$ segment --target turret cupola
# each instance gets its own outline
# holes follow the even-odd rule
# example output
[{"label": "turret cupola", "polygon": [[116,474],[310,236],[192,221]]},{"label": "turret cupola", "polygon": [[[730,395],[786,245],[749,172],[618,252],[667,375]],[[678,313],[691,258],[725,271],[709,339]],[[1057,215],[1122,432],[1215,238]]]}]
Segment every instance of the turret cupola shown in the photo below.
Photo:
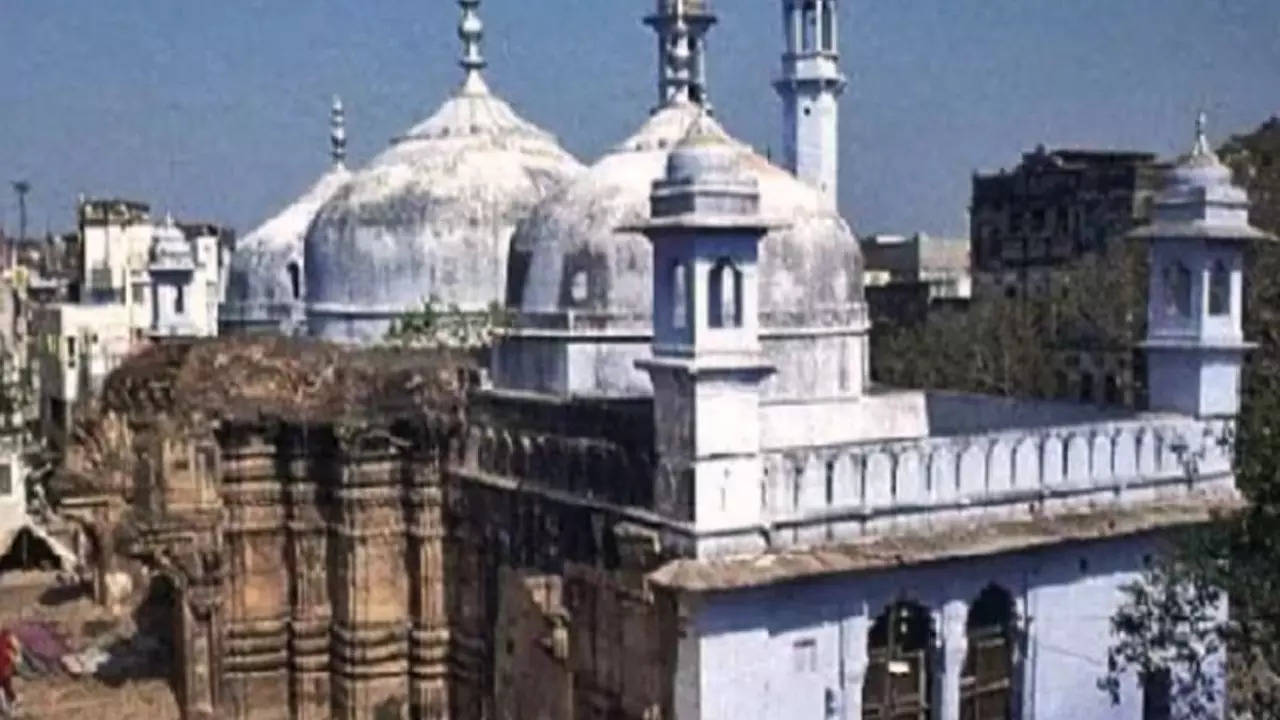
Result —
[{"label": "turret cupola", "polygon": [[1131,235],[1149,241],[1148,333],[1143,348],[1148,352],[1149,402],[1150,408],[1202,416],[1233,416],[1239,409],[1239,376],[1243,355],[1250,346],[1244,341],[1242,328],[1244,248],[1248,242],[1269,237],[1249,224],[1247,192],[1232,184],[1231,173],[1209,146],[1203,113],[1198,119],[1193,150],[1172,170],[1168,185],[1155,201],[1151,224],[1138,229]]},{"label": "turret cupola", "polygon": [[747,489],[756,486],[761,473],[759,412],[762,381],[774,371],[764,359],[759,336],[759,247],[771,224],[759,215],[758,179],[741,169],[740,152],[704,114],[668,156],[665,175],[654,181],[651,194],[651,219],[639,227],[653,245],[653,327],[652,358],[636,362],[652,378],[659,487],[670,493],[657,499],[665,513],[693,523],[700,530],[756,521],[759,505]]}]

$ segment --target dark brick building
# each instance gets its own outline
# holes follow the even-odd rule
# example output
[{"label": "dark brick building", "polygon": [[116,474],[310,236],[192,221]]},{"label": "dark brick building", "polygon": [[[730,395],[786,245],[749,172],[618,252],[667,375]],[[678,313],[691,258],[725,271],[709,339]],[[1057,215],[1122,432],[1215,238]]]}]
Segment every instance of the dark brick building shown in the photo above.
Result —
[{"label": "dark brick building", "polygon": [[1111,242],[1145,221],[1153,193],[1159,188],[1165,167],[1151,153],[1123,151],[1063,150],[1046,151],[1043,146],[1023,156],[1017,168],[973,176],[971,212],[971,236],[973,240],[974,297],[979,299],[995,292],[1009,297],[1042,292],[1049,288],[1053,270],[1087,253],[1104,251]]}]

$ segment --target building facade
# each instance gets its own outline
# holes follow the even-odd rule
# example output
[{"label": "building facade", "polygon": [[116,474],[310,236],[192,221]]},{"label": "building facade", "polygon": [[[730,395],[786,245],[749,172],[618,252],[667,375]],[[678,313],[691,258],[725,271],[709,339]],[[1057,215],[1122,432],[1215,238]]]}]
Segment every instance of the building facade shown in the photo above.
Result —
[{"label": "building facade", "polygon": [[95,394],[108,374],[152,339],[213,337],[218,333],[218,306],[227,283],[226,270],[235,235],[225,229],[206,223],[177,224],[170,216],[158,224],[152,222],[147,205],[130,201],[90,199],[80,202],[80,274],[65,297],[53,292],[47,301],[31,304],[28,355],[41,432],[60,448],[73,421],[75,407]]},{"label": "building facade", "polygon": [[1150,153],[1073,150],[1048,151],[1041,147],[1024,155],[1016,169],[989,174],[974,174],[970,213],[975,295],[978,299],[991,295],[1010,297],[1046,294],[1051,287],[1053,271],[1084,255],[1105,253],[1116,241],[1149,218],[1152,199],[1159,188],[1165,168]]},{"label": "building facade", "polygon": [[970,245],[968,239],[936,237],[918,233],[911,236],[880,234],[864,237],[859,240],[866,267],[864,284],[872,323],[896,326],[921,322],[935,306],[964,307],[972,296],[972,275],[970,265]]},{"label": "building facade", "polygon": [[[718,125],[696,83],[692,26],[676,2],[662,59],[662,105],[633,136],[533,208],[509,241],[507,284],[512,324],[498,336],[489,380],[473,358],[444,351],[426,353],[266,338],[158,345],[109,376],[98,408],[81,423],[55,487],[62,509],[94,538],[96,574],[133,573],[136,588],[163,586],[177,641],[173,681],[185,718],[477,718],[741,720],[745,718],[1146,718],[1168,704],[1167,687],[1124,677],[1118,707],[1097,686],[1122,585],[1139,577],[1167,531],[1238,509],[1232,442],[1243,343],[1240,295],[1244,242],[1262,239],[1202,136],[1156,207],[1151,239],[1153,410],[868,387],[863,257],[823,189],[769,163]],[[445,107],[497,107],[480,78],[478,0],[461,0],[464,90]],[[368,336],[347,312],[308,295],[308,320],[345,341]],[[307,281],[343,269],[333,256],[317,262],[307,237]],[[359,242],[344,250],[381,262],[379,246]],[[789,36],[795,1],[783,0]]]}]

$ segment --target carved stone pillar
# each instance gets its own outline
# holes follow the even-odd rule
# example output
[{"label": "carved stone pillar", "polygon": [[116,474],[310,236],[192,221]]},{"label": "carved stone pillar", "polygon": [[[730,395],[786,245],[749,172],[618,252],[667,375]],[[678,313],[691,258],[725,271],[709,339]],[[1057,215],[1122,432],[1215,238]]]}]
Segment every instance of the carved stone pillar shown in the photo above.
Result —
[{"label": "carved stone pillar", "polygon": [[477,522],[469,522],[470,529],[452,537],[446,552],[446,572],[451,579],[447,590],[450,603],[450,665],[452,709],[455,720],[480,720],[484,715],[483,709],[489,702],[487,690],[487,647],[486,638],[489,630],[485,622],[487,607],[487,570],[485,560],[485,538],[478,536],[482,529]]},{"label": "carved stone pillar", "polygon": [[223,629],[219,560],[215,553],[209,552],[194,558],[186,572],[186,577],[177,581],[181,588],[179,606],[179,650],[182,672],[179,678],[182,720],[216,720],[227,716],[221,712],[222,651],[221,640]]},{"label": "carved stone pillar", "polygon": [[382,428],[343,428],[338,432],[336,458],[320,458],[321,463],[336,462],[338,517],[330,529],[332,608],[331,684],[333,720],[365,720],[369,718],[400,718],[408,715],[408,574],[406,564],[405,526],[399,479],[398,452],[393,438]]},{"label": "carved stone pillar", "polygon": [[327,526],[319,504],[324,502],[317,489],[316,478],[308,476],[306,458],[306,428],[284,428],[277,442],[279,462],[287,473],[287,529],[286,558],[291,584],[291,602],[288,638],[290,675],[290,707],[294,720],[327,720],[330,716],[330,624],[332,615],[329,595]]},{"label": "carved stone pillar", "polygon": [[223,665],[224,717],[248,720],[286,720],[290,719],[288,637],[290,572],[287,564],[281,561],[285,553],[285,514],[283,484],[274,470],[274,444],[262,428],[243,428],[234,439],[224,436],[226,453],[221,494],[225,508],[224,533],[229,569],[225,604],[225,639]]},{"label": "carved stone pillar", "polygon": [[448,720],[450,716],[449,657],[450,636],[444,539],[445,535],[442,492],[438,459],[430,453],[415,460],[411,472],[409,527],[410,563],[410,603],[412,622],[410,633],[410,694],[414,717],[426,720]]},{"label": "carved stone pillar", "polygon": [[868,653],[868,635],[872,621],[867,615],[865,605],[858,614],[843,620],[841,624],[841,634],[844,672],[841,682],[843,712],[840,716],[847,720],[861,720],[863,688],[869,660]]},{"label": "carved stone pillar", "polygon": [[968,648],[967,624],[968,604],[962,600],[952,600],[947,602],[941,610],[935,613],[936,625],[939,629],[938,638],[940,645],[938,655],[940,663],[937,674],[938,681],[935,699],[938,710],[934,715],[942,720],[960,720],[961,677]]}]

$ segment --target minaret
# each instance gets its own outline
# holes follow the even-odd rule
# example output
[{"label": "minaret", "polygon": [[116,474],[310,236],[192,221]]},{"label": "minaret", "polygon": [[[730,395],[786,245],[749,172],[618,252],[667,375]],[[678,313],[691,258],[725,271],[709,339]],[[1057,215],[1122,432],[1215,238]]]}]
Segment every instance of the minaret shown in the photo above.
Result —
[{"label": "minaret", "polygon": [[836,205],[838,178],[838,100],[846,84],[838,62],[838,17],[836,0],[783,0],[785,51],[782,57],[782,75],[774,84],[783,102],[783,130],[782,145],[786,166],[800,179],[816,187],[833,209]]},{"label": "minaret", "polygon": [[462,12],[458,30],[458,35],[463,45],[463,52],[459,62],[465,73],[461,94],[485,94],[489,92],[481,72],[487,64],[480,49],[484,26],[478,14],[479,0],[457,0]]},{"label": "minaret", "polygon": [[711,0],[657,0],[655,13],[645,18],[645,23],[656,31],[658,46],[658,74],[657,81],[658,107],[665,105],[670,100],[674,90],[672,74],[671,57],[676,45],[683,44],[690,57],[689,64],[690,77],[689,96],[692,101],[710,107],[707,88],[706,34],[717,21],[711,7]]},{"label": "minaret", "polygon": [[[772,226],[759,216],[759,192],[755,178],[741,170],[739,152],[704,113],[668,157],[665,177],[654,182],[651,197],[651,220],[639,227],[653,245],[653,357],[636,363],[652,377],[657,461],[658,507],[662,512],[693,525],[697,533],[759,521],[759,484],[762,476],[759,417],[760,384],[773,370],[761,354],[758,319],[758,244]],[[696,552],[701,556],[730,551],[698,538]]]},{"label": "minaret", "polygon": [[1202,417],[1233,416],[1239,411],[1239,375],[1245,353],[1252,345],[1244,341],[1242,326],[1244,248],[1250,242],[1270,237],[1249,224],[1247,192],[1232,184],[1231,172],[1213,152],[1205,132],[1204,113],[1197,120],[1196,139],[1191,153],[1173,169],[1168,185],[1155,199],[1151,223],[1130,234],[1149,241],[1148,333],[1142,346],[1148,354],[1149,409],[1176,412]]},{"label": "minaret", "polygon": [[331,157],[335,168],[345,168],[347,136],[345,126],[345,112],[340,96],[334,95],[331,109],[330,124],[330,131]]}]

